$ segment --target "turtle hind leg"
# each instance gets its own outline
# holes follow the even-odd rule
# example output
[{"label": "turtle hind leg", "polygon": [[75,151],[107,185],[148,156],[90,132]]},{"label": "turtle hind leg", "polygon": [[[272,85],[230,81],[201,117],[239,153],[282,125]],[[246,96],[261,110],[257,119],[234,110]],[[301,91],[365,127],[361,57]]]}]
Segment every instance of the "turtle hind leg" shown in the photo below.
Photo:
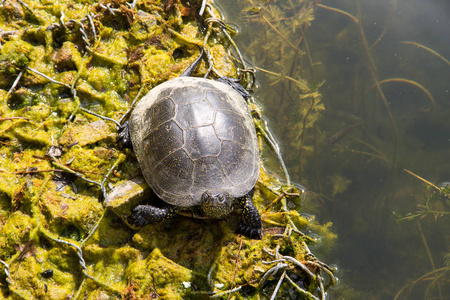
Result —
[{"label": "turtle hind leg", "polygon": [[130,135],[129,130],[129,123],[127,120],[125,123],[121,125],[118,129],[118,139],[121,145],[121,147],[122,149],[127,148],[132,149],[132,144]]},{"label": "turtle hind leg", "polygon": [[244,235],[252,239],[256,239],[258,240],[262,238],[262,222],[261,217],[256,207],[253,203],[252,200],[254,189],[252,189],[248,194],[242,197],[237,199],[237,203],[239,207],[243,209],[241,219],[235,233]]},{"label": "turtle hind leg", "polygon": [[133,227],[141,227],[150,224],[154,224],[164,222],[172,218],[176,214],[176,210],[173,206],[169,206],[164,208],[159,208],[154,206],[148,205],[138,205],[132,210],[132,214],[127,219],[128,223]]},{"label": "turtle hind leg", "polygon": [[251,95],[239,82],[241,81],[238,79],[228,77],[224,76],[226,77],[221,77],[216,80],[223,83],[224,83],[230,86],[239,93],[242,97],[247,98],[251,97]]}]

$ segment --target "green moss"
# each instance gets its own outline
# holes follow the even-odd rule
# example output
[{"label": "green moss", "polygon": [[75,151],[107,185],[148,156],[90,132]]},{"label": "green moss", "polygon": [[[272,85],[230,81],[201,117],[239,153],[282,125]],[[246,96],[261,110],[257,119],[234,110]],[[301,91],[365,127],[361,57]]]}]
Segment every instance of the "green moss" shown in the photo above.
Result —
[{"label": "green moss", "polygon": [[42,298],[45,294],[45,290],[44,283],[35,275],[41,273],[41,268],[39,264],[38,264],[33,256],[27,256],[21,263],[16,271],[17,277],[16,284],[23,287],[23,291],[28,297],[36,299],[37,298]]},{"label": "green moss", "polygon": [[73,257],[71,249],[67,249],[58,247],[54,247],[45,251],[46,257],[52,266],[56,266],[62,273],[58,275],[53,279],[59,283],[63,283],[67,277],[68,273],[79,273],[81,267],[78,265],[77,258]]},{"label": "green moss", "polygon": [[58,100],[56,103],[56,113],[62,117],[60,118],[66,119],[70,116],[73,111],[75,111],[76,107],[76,103],[69,98],[65,98]]},{"label": "green moss", "polygon": [[[262,262],[275,259],[267,253],[276,251],[305,261],[305,239],[297,233],[288,236],[282,232],[292,224],[301,230],[307,228],[323,235],[323,245],[330,246],[335,238],[328,227],[304,218],[295,210],[283,211],[284,198],[272,205],[272,201],[280,194],[282,184],[262,171],[255,193],[255,203],[261,212],[270,207],[262,216],[266,230],[262,241],[253,241],[236,236],[233,231],[239,221],[240,213],[234,213],[225,220],[206,220],[192,218],[192,212],[184,211],[170,223],[147,226],[133,231],[123,221],[137,203],[156,200],[143,181],[111,201],[103,202],[103,194],[97,184],[104,180],[107,192],[113,186],[130,179],[137,180],[141,172],[132,152],[120,148],[117,142],[117,126],[81,111],[81,106],[117,120],[121,118],[143,85],[141,97],[154,86],[181,74],[198,55],[197,45],[202,45],[205,33],[199,29],[187,4],[177,2],[170,8],[167,1],[137,1],[137,9],[133,10],[123,1],[102,2],[114,9],[114,15],[93,1],[41,1],[27,1],[30,10],[6,1],[0,20],[3,29],[16,31],[12,36],[4,35],[0,55],[0,259],[9,266],[11,277],[7,278],[4,271],[0,276],[0,295],[5,298],[64,299],[68,297],[144,299],[155,296],[165,299],[207,299],[212,292],[221,292],[242,284],[252,290],[248,297],[238,291],[231,298],[258,298],[269,294],[274,288],[271,282],[269,292],[258,286],[261,278],[273,265]],[[216,75],[236,77],[237,72],[225,46],[226,38],[215,28],[207,44]],[[202,77],[209,67],[205,59],[196,72]],[[50,146],[58,146],[62,154],[47,155]],[[299,195],[288,198],[300,210]],[[45,279],[41,274],[44,270],[53,270],[53,276]],[[28,66],[57,81],[52,81],[30,69],[24,70]],[[20,71],[24,71],[16,86],[11,88]],[[183,55],[174,57],[175,49],[181,49]],[[291,187],[286,187],[290,192],[299,193]]]},{"label": "green moss", "polygon": [[157,84],[162,80],[167,80],[171,73],[173,62],[172,56],[169,56],[167,52],[162,50],[158,50],[154,47],[151,47],[143,51],[143,56],[140,62],[141,65],[140,68],[142,78],[142,82],[149,83],[153,86]]},{"label": "green moss", "polygon": [[0,244],[0,248],[3,258],[8,258],[12,256],[16,251],[16,245],[24,244],[26,240],[30,233],[36,225],[36,220],[34,220],[27,215],[19,211],[10,214],[1,226]]},{"label": "green moss", "polygon": [[148,290],[153,288],[156,293],[163,299],[182,299],[185,292],[183,282],[191,282],[193,275],[192,271],[184,267],[165,257],[157,247],[144,259],[131,264],[125,271],[125,276],[136,285],[140,287],[136,293],[138,297],[142,297],[148,294]]},{"label": "green moss", "polygon": [[51,145],[52,134],[54,134],[55,127],[51,126],[52,129],[48,130],[45,126],[49,123],[52,124],[52,118],[50,117],[51,109],[47,105],[43,104],[35,105],[34,109],[30,110],[29,106],[22,109],[17,115],[31,119],[28,121],[21,122],[14,127],[11,132],[15,135],[16,138],[24,142],[29,143],[38,144],[43,146],[47,145]]},{"label": "green moss", "polygon": [[2,66],[0,69],[7,74],[11,76],[16,75],[27,66],[28,66],[33,53],[34,47],[30,44],[24,41],[20,40],[13,40],[9,41],[2,45],[0,52],[0,66]]},{"label": "green moss", "polygon": [[155,15],[149,14],[143,11],[138,12],[138,16],[133,23],[130,29],[130,34],[139,42],[145,42],[148,38],[148,32],[153,32],[156,34],[161,33],[161,29],[157,23],[157,18]]},{"label": "green moss", "polygon": [[100,281],[107,282],[117,289],[122,290],[126,288],[127,282],[127,277],[126,270],[129,266],[142,259],[141,253],[135,248],[125,246],[120,248],[116,246],[107,248],[92,244],[86,247],[85,252],[85,256],[88,261],[95,262],[91,266],[90,272]]}]

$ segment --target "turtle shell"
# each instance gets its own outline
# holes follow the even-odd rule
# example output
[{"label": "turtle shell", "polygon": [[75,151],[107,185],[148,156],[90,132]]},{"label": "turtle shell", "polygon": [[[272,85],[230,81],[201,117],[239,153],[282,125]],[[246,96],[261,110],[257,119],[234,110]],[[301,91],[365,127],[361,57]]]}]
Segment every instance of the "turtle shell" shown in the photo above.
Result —
[{"label": "turtle shell", "polygon": [[130,135],[135,153],[146,181],[156,194],[165,202],[180,207],[191,207],[200,204],[202,195],[206,191],[211,194],[226,193],[235,198],[245,195],[254,187],[259,175],[259,148],[254,124],[246,102],[240,94],[227,84],[207,79],[191,77],[178,77],[155,87],[138,102],[130,118]]}]

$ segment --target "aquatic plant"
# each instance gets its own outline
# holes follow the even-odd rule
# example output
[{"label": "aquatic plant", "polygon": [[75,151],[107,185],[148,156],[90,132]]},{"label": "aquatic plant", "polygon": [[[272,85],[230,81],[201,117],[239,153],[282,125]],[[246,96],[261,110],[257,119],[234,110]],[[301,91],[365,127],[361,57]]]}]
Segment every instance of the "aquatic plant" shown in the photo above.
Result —
[{"label": "aquatic plant", "polygon": [[425,288],[424,299],[445,299],[448,290],[450,269],[450,253],[448,252],[443,256],[444,266],[437,268],[432,255],[425,235],[421,223],[426,218],[432,217],[435,222],[444,221],[439,219],[448,219],[450,212],[445,208],[450,201],[450,183],[445,183],[438,187],[434,184],[410,171],[411,170],[404,169],[405,172],[413,176],[426,184],[429,189],[426,198],[418,203],[416,211],[403,214],[395,212],[394,215],[398,222],[410,221],[414,221],[423,244],[432,270],[424,274],[418,278],[411,281],[398,291],[394,299],[408,299],[413,292],[418,289],[421,284]]},{"label": "aquatic plant", "polygon": [[[239,2],[236,10],[246,29],[237,38],[246,55],[256,69],[258,76],[258,81],[263,82],[265,87],[263,91],[256,90],[256,98],[261,100],[266,110],[265,116],[275,132],[282,150],[285,152],[287,148],[297,152],[296,156],[287,158],[286,164],[290,166],[290,172],[295,175],[295,180],[307,184],[302,176],[307,162],[314,158],[315,146],[315,125],[324,109],[321,93],[319,91],[322,81],[316,82],[313,76],[313,67],[315,63],[312,61],[306,37],[307,31],[314,19],[314,1],[267,1],[250,0]],[[272,166],[274,172],[279,172],[279,166],[269,164],[269,170]],[[258,35],[259,39],[251,38]],[[306,78],[311,78],[307,82]]]},{"label": "aquatic plant", "polygon": [[[398,145],[398,137],[397,126],[385,95],[381,87],[380,81],[377,75],[377,67],[372,55],[372,50],[385,34],[389,25],[391,19],[396,6],[396,1],[392,1],[392,12],[384,29],[370,46],[364,31],[363,25],[361,23],[361,12],[360,3],[356,3],[358,13],[357,17],[345,11],[318,3],[317,7],[339,13],[353,21],[357,27],[359,33],[359,37],[365,53],[365,60],[361,60],[357,65],[354,72],[354,83],[353,87],[355,88],[359,79],[358,73],[360,72],[360,68],[366,68],[366,70],[370,76],[382,102],[391,124],[392,131],[393,145],[391,165],[395,165],[397,157]],[[363,106],[364,102],[358,104],[356,93],[353,96],[352,102],[355,110],[364,110]]]}]

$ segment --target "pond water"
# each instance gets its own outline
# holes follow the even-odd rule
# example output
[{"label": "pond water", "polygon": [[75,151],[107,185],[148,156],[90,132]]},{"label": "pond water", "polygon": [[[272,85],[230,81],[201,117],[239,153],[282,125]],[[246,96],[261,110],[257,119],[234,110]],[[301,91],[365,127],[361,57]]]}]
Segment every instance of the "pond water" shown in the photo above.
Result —
[{"label": "pond water", "polygon": [[[321,260],[337,265],[340,284],[328,294],[331,299],[450,299],[450,283],[447,275],[450,258],[449,194],[438,190],[450,179],[450,2],[446,0],[318,1],[315,7],[304,1],[246,1],[219,1],[229,21],[236,24],[240,31],[235,40],[249,63],[257,68],[258,87],[255,94],[272,129],[277,137],[293,181],[307,187],[310,193],[301,211],[313,214],[322,222],[332,221],[334,230],[339,236],[335,247],[322,254]],[[282,174],[274,162],[273,171]]]}]

